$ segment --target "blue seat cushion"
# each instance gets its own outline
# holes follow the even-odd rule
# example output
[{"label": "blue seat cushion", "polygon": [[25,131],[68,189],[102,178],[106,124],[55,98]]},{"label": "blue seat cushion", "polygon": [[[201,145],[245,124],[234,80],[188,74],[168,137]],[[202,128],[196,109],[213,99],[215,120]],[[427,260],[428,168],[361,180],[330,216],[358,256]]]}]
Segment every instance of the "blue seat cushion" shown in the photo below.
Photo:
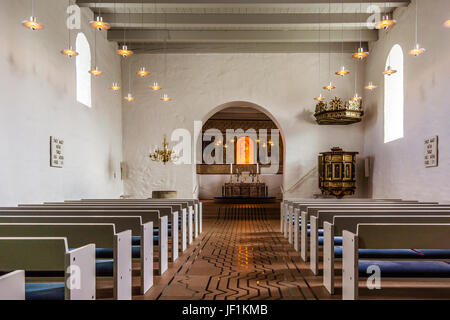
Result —
[{"label": "blue seat cushion", "polygon": [[[397,259],[410,258],[419,259],[450,259],[450,250],[434,249],[382,249],[384,250],[376,249],[359,249],[358,253],[360,258],[367,258],[371,259],[376,258],[388,258]],[[342,246],[336,246],[334,250],[335,252],[335,257],[342,258]]]},{"label": "blue seat cushion", "polygon": [[[319,229],[318,231],[318,235],[321,236],[323,236],[324,232],[323,229]],[[307,230],[307,235],[310,236],[310,229]]]},{"label": "blue seat cushion", "polygon": [[[112,259],[113,257],[113,249],[111,248],[96,248],[96,258],[99,259]],[[140,258],[140,246],[134,246],[133,244],[132,249],[132,258]]]},{"label": "blue seat cushion", "polygon": [[65,287],[64,282],[58,282],[54,283],[25,283],[25,300],[64,300],[65,296]]},{"label": "blue seat cushion", "polygon": [[114,261],[111,259],[108,259],[104,260],[96,260],[96,276],[99,277],[112,277],[114,273]]},{"label": "blue seat cushion", "polygon": [[411,278],[418,277],[422,278],[429,277],[450,277],[450,264],[442,261],[422,261],[418,260],[414,261],[387,261],[365,260],[360,260],[358,266],[360,276],[368,276],[367,269],[370,266],[375,265],[380,268],[382,277],[398,277]]},{"label": "blue seat cushion", "polygon": [[[337,245],[342,245],[343,238],[340,236],[336,236],[338,237],[334,237],[334,244]],[[318,240],[319,245],[323,245],[323,241],[324,237],[319,235]]]},{"label": "blue seat cushion", "polygon": [[133,247],[135,245],[140,245],[140,243],[141,237],[139,236],[132,236],[132,243]]}]

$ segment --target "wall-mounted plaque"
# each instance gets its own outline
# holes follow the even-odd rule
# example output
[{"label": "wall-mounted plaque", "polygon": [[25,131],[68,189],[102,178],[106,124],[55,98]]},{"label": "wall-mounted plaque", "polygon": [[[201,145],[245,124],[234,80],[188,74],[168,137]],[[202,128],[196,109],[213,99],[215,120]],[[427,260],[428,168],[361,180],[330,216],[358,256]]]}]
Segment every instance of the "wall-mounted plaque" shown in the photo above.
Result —
[{"label": "wall-mounted plaque", "polygon": [[425,167],[437,167],[438,165],[438,136],[434,136],[427,139],[425,139],[424,146],[424,161]]},{"label": "wall-mounted plaque", "polygon": [[63,168],[64,164],[64,141],[61,139],[54,137],[50,137],[50,166],[52,167]]}]

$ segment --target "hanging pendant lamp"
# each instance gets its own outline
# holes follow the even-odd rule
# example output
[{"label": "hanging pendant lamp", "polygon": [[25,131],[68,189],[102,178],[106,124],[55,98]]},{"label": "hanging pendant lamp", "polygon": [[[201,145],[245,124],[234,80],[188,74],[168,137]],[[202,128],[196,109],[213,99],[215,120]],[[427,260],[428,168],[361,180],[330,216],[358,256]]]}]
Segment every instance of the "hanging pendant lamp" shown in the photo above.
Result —
[{"label": "hanging pendant lamp", "polygon": [[40,30],[44,29],[44,26],[37,21],[37,17],[35,16],[34,15],[34,0],[32,0],[31,3],[32,6],[31,15],[27,20],[22,21],[22,25],[27,28],[34,31]]},{"label": "hanging pendant lamp", "polygon": [[450,19],[444,22],[444,27],[450,28]]},{"label": "hanging pendant lamp", "polygon": [[321,93],[319,96],[314,98],[315,101],[321,101],[325,100],[325,99]]},{"label": "hanging pendant lamp", "polygon": [[353,58],[357,59],[362,60],[369,56],[369,53],[364,50],[364,48],[360,47],[359,47],[357,52],[353,54]]},{"label": "hanging pendant lamp", "polygon": [[392,19],[391,19],[389,14],[387,14],[382,17],[382,18],[375,26],[375,28],[379,30],[382,29],[386,30],[392,27],[396,24],[396,20]]},{"label": "hanging pendant lamp", "polygon": [[[95,20],[94,21],[90,21],[89,25],[93,28],[99,31],[106,30],[110,29],[110,24],[107,23],[103,21],[103,17],[101,15],[101,8],[100,6],[99,12]],[[96,10],[97,6],[95,3],[95,8]]]},{"label": "hanging pendant lamp", "polygon": [[94,65],[95,67],[88,71],[89,73],[95,76],[99,76],[103,73],[98,67],[96,64],[97,60],[97,35],[98,34],[94,33]]},{"label": "hanging pendant lamp", "polygon": [[329,0],[329,7],[328,11],[329,15],[329,22],[328,26],[329,40],[328,46],[329,52],[329,73],[330,79],[329,84],[322,88],[328,91],[331,91],[337,88],[334,86],[331,80],[331,74],[332,76],[331,69],[331,47],[330,42],[331,44],[331,1]]},{"label": "hanging pendant lamp", "polygon": [[147,72],[145,67],[141,67],[136,73],[138,75],[143,78],[144,77],[148,76],[149,74],[148,70]]},{"label": "hanging pendant lamp", "polygon": [[346,68],[344,65],[344,22],[343,24],[344,18],[344,7],[343,0],[341,0],[341,8],[342,14],[341,18],[342,22],[341,27],[341,61],[342,65],[340,69],[336,72],[334,73],[337,75],[343,77],[349,74],[350,73]]},{"label": "hanging pendant lamp", "polygon": [[366,88],[365,89],[372,91],[373,90],[377,88],[377,86],[373,84],[374,83],[370,81],[368,85],[364,87]]},{"label": "hanging pendant lamp", "polygon": [[[117,50],[117,54],[121,55],[124,58],[128,57],[134,54],[135,53],[131,50],[129,50],[126,44],[126,28],[124,28],[124,43],[121,48],[122,49]],[[131,23],[130,18],[130,10],[128,10],[128,22]],[[124,11],[125,9],[125,2],[124,4]]]},{"label": "hanging pendant lamp", "polygon": [[150,86],[151,89],[155,91],[161,90],[162,89],[160,85],[159,86],[158,82],[154,82],[152,86]]},{"label": "hanging pendant lamp", "polygon": [[169,94],[163,94],[160,99],[161,100],[164,102],[168,102],[172,100],[168,95]]},{"label": "hanging pendant lamp", "polygon": [[418,42],[418,4],[419,0],[416,0],[416,13],[415,32],[415,45],[413,49],[408,52],[409,55],[418,56],[422,54],[426,51],[426,49],[421,47]]},{"label": "hanging pendant lamp", "polygon": [[118,82],[113,82],[111,86],[110,85],[110,90],[115,91],[119,91],[121,88]]},{"label": "hanging pendant lamp", "polygon": [[392,69],[392,67],[390,65],[385,69],[386,70],[382,73],[385,75],[390,76],[398,72],[396,71],[398,70]]},{"label": "hanging pendant lamp", "polygon": [[[68,30],[68,49],[60,50],[61,54],[68,56],[70,58],[76,56],[78,56],[78,52],[74,50],[71,44],[71,31],[69,27]],[[70,6],[71,2],[70,0],[68,2],[68,6]]]},{"label": "hanging pendant lamp", "polygon": [[129,94],[128,92],[127,96],[124,97],[124,101],[125,100],[129,102],[131,102],[135,100],[135,99],[130,92]]}]

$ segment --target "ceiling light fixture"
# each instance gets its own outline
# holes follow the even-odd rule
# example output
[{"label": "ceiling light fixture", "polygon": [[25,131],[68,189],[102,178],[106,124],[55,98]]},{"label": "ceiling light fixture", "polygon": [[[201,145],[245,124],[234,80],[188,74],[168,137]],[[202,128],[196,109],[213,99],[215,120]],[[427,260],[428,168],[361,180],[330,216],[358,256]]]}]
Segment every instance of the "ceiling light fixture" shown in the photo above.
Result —
[{"label": "ceiling light fixture", "polygon": [[159,86],[158,82],[154,82],[152,86],[150,88],[155,91],[161,90],[162,89],[161,86]]},{"label": "ceiling light fixture", "polygon": [[126,97],[124,97],[125,100],[129,102],[131,102],[135,100],[135,99],[132,94],[131,77],[131,64],[129,61],[128,66],[128,73],[129,77],[128,86],[128,93]]},{"label": "ceiling light fixture", "polygon": [[369,82],[369,83],[366,87],[365,85],[365,89],[372,91],[373,90],[377,88],[377,86],[372,83],[374,82]]},{"label": "ceiling light fixture", "polygon": [[[71,30],[69,26],[67,26],[68,32],[68,49],[61,50],[61,54],[68,56],[70,58],[76,56],[78,56],[78,52],[76,52],[73,48],[71,44]],[[71,4],[71,0],[68,1],[68,6],[72,5]]]},{"label": "ceiling light fixture", "polygon": [[[117,50],[117,54],[121,55],[124,58],[128,57],[134,54],[135,53],[131,50],[129,50],[126,44],[126,29],[125,27],[123,31],[124,37],[123,44],[121,48],[122,49]],[[129,25],[131,23],[130,16],[130,9],[128,9],[128,20]],[[124,12],[125,10],[126,5],[124,2]]]},{"label": "ceiling light fixture", "polygon": [[144,77],[148,76],[149,74],[148,70],[147,72],[145,67],[141,67],[136,73],[138,73],[136,74],[143,78]]},{"label": "ceiling light fixture", "polygon": [[119,91],[121,88],[118,82],[113,82],[111,86],[110,87],[111,90],[114,91]]},{"label": "ceiling light fixture", "polygon": [[[101,3],[100,5],[99,12],[95,20],[90,22],[89,25],[93,28],[99,31],[106,30],[110,29],[110,25],[107,23],[103,21],[103,17],[101,15]],[[93,10],[97,9],[97,4],[95,4],[95,9]]]},{"label": "ceiling light fixture", "polygon": [[329,0],[328,14],[329,16],[328,31],[329,39],[328,45],[329,53],[329,62],[329,83],[328,85],[323,87],[323,89],[330,91],[336,89],[336,85],[335,87],[332,83],[331,76],[332,75],[331,68],[331,0]]},{"label": "ceiling light fixture", "polygon": [[341,19],[341,65],[342,63],[341,69],[334,73],[337,75],[343,77],[349,74],[350,72],[345,68],[344,63],[344,5],[343,0],[341,0],[341,12],[342,10]]},{"label": "ceiling light fixture", "polygon": [[[386,30],[392,27],[396,24],[396,20],[392,19],[391,18],[389,13],[387,13],[383,15],[381,20],[377,23],[376,22],[375,28],[379,30],[383,29]],[[389,1],[385,7],[385,11],[387,11],[387,7],[389,6],[390,8],[390,4]]]},{"label": "ceiling light fixture", "polygon": [[[318,45],[318,55],[319,59],[318,68],[318,76],[319,86],[321,82],[321,13],[319,8],[318,18],[319,22],[318,37],[319,38]],[[321,92],[319,96],[314,98],[315,101],[322,101],[325,99],[322,94]]]},{"label": "ceiling light fixture", "polygon": [[163,94],[161,98],[159,99],[165,102],[168,102],[172,100],[168,95],[169,94]]},{"label": "ceiling light fixture", "polygon": [[415,45],[413,49],[408,52],[410,54],[408,55],[418,56],[424,53],[426,50],[425,48],[421,48],[421,47],[418,42],[418,4],[419,0],[416,0],[416,14],[415,33]]},{"label": "ceiling light fixture", "polygon": [[[358,50],[357,48],[357,52],[352,55],[353,58],[360,60],[362,60],[368,57],[369,55],[369,53],[365,51],[362,45],[362,28],[360,28],[360,44]],[[362,10],[361,6],[363,5],[360,2],[360,14]],[[357,13],[355,10],[355,14],[357,17]]]},{"label": "ceiling light fixture", "polygon": [[444,22],[444,27],[450,28],[450,19]]},{"label": "ceiling light fixture", "polygon": [[397,71],[397,70],[391,68],[390,64],[385,70],[383,73],[385,75],[390,76],[398,72]]},{"label": "ceiling light fixture", "polygon": [[31,12],[31,16],[26,20],[22,21],[22,25],[27,28],[34,31],[41,30],[45,27],[37,21],[37,17],[35,16],[34,15],[34,0],[31,0],[32,9]]},{"label": "ceiling light fixture", "polygon": [[88,71],[91,74],[95,76],[99,76],[103,73],[98,67],[96,63],[97,61],[97,33],[94,33],[94,65],[95,67]]}]

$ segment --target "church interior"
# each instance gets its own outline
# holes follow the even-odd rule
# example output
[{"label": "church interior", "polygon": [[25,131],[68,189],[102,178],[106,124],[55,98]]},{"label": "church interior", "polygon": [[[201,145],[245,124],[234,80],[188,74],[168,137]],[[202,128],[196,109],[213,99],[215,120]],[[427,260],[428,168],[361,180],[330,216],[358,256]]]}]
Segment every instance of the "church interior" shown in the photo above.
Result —
[{"label": "church interior", "polygon": [[449,138],[450,0],[70,0],[2,0],[0,6],[1,131],[0,240],[0,300],[258,300],[450,300],[450,152],[445,139]]}]

